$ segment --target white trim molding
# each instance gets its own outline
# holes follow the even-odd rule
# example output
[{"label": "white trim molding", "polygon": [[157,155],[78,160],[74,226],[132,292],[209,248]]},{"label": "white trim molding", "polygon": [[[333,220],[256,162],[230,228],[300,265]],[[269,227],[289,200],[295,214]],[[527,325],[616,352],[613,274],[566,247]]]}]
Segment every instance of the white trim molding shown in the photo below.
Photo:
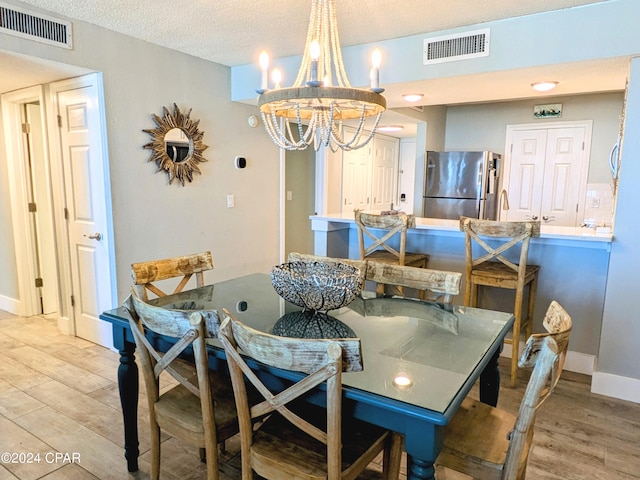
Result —
[{"label": "white trim molding", "polygon": [[[588,375],[594,375],[596,360],[596,356],[568,350],[563,369],[568,371]],[[507,344],[504,344],[501,356],[511,358],[511,345]],[[525,343],[521,341],[520,346],[520,351],[523,351]]]},{"label": "white trim molding", "polygon": [[15,299],[2,295],[0,295],[0,310],[3,310],[7,312],[15,315],[19,314],[20,308],[20,304],[19,300]]},{"label": "white trim molding", "polygon": [[640,379],[631,378],[602,372],[594,372],[592,379],[591,392],[594,393],[629,401],[637,403],[640,403]]}]

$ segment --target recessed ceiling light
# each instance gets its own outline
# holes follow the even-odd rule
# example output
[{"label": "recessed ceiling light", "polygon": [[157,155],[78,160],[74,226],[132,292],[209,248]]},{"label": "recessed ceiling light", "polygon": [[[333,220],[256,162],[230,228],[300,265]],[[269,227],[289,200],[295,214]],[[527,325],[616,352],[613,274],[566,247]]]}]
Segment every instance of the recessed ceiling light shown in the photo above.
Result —
[{"label": "recessed ceiling light", "polygon": [[403,97],[405,101],[410,102],[417,102],[422,99],[424,95],[419,93],[412,93],[410,94],[404,94]]},{"label": "recessed ceiling light", "polygon": [[404,127],[400,125],[386,125],[384,126],[380,126],[376,128],[376,131],[381,132],[395,132],[402,131]]},{"label": "recessed ceiling light", "polygon": [[544,92],[549,91],[553,89],[557,86],[559,82],[555,81],[542,81],[544,82],[539,82],[531,84],[532,88],[533,88],[537,91]]}]

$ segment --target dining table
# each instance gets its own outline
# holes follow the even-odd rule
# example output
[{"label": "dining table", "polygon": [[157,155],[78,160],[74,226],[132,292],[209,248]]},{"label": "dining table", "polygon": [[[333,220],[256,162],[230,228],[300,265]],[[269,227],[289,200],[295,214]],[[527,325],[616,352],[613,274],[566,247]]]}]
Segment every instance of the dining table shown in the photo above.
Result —
[{"label": "dining table", "polygon": [[[435,479],[435,462],[442,448],[445,428],[475,384],[479,381],[480,401],[496,405],[500,382],[498,359],[505,335],[510,331],[514,320],[513,314],[477,308],[396,297],[380,296],[365,290],[346,306],[321,314],[313,314],[287,302],[274,291],[269,274],[256,273],[150,300],[154,304],[165,308],[187,310],[216,310],[222,319],[222,308],[227,309],[235,318],[252,327],[269,333],[295,337],[329,338],[360,337],[364,366],[362,371],[343,374],[343,413],[403,434],[407,456],[407,479]],[[138,371],[135,361],[135,345],[126,308],[121,307],[101,313],[100,318],[112,324],[114,348],[119,351],[118,383],[124,423],[125,456],[129,472],[138,471],[138,431],[137,427]],[[226,369],[225,353],[217,338],[208,341],[210,369]],[[281,382],[292,381],[291,373],[263,366],[261,374]],[[178,339],[156,338],[156,344],[167,349]]]}]

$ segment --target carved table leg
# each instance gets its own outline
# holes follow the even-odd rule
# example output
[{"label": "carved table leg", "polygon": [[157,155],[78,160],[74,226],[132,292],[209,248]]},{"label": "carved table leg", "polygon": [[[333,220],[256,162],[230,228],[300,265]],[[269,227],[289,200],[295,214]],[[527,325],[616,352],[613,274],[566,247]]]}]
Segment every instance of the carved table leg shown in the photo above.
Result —
[{"label": "carved table leg", "polygon": [[480,402],[496,407],[498,399],[500,383],[500,375],[498,362],[500,354],[502,348],[499,348],[495,353],[480,376]]},{"label": "carved table leg", "polygon": [[135,344],[124,341],[124,348],[119,350],[120,356],[120,364],[118,368],[118,382],[124,425],[124,439],[125,457],[127,460],[127,467],[129,472],[134,472],[138,470],[138,462],[139,450],[137,420],[137,412],[139,385],[138,368],[134,358]]},{"label": "carved table leg", "polygon": [[431,462],[415,458],[408,455],[408,459],[407,480],[435,480],[435,468],[433,463]]}]

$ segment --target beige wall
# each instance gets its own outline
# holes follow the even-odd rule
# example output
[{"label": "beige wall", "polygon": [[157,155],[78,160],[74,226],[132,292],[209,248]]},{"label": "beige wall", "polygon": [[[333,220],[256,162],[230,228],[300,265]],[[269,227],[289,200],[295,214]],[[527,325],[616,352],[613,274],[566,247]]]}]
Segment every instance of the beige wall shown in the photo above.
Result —
[{"label": "beige wall", "polygon": [[[119,302],[127,295],[130,282],[130,264],[135,261],[179,255],[208,249],[213,253],[215,268],[205,279],[213,281],[251,272],[268,271],[278,260],[279,236],[279,174],[278,151],[262,128],[250,128],[247,122],[248,115],[257,113],[257,108],[230,101],[230,70],[226,67],[147,43],[78,21],[73,21],[74,49],[66,50],[0,34],[4,50],[80,66],[103,73],[106,123],[111,181],[118,293]],[[201,165],[202,175],[196,175],[193,182],[183,187],[178,184],[168,185],[166,173],[155,173],[155,165],[148,162],[149,152],[141,147],[151,139],[142,129],[155,127],[151,114],[161,115],[163,106],[171,107],[174,102],[183,110],[192,109],[191,117],[199,120],[205,143],[210,147],[204,152],[208,162]],[[238,155],[246,156],[249,165],[243,170],[234,169],[234,158]],[[12,295],[17,287],[0,283],[0,295]],[[7,178],[0,178],[0,199],[5,200]],[[226,194],[235,194],[235,208],[226,208]],[[0,235],[0,252],[10,247],[6,234]],[[0,220],[6,221],[5,207],[0,207]]]}]

